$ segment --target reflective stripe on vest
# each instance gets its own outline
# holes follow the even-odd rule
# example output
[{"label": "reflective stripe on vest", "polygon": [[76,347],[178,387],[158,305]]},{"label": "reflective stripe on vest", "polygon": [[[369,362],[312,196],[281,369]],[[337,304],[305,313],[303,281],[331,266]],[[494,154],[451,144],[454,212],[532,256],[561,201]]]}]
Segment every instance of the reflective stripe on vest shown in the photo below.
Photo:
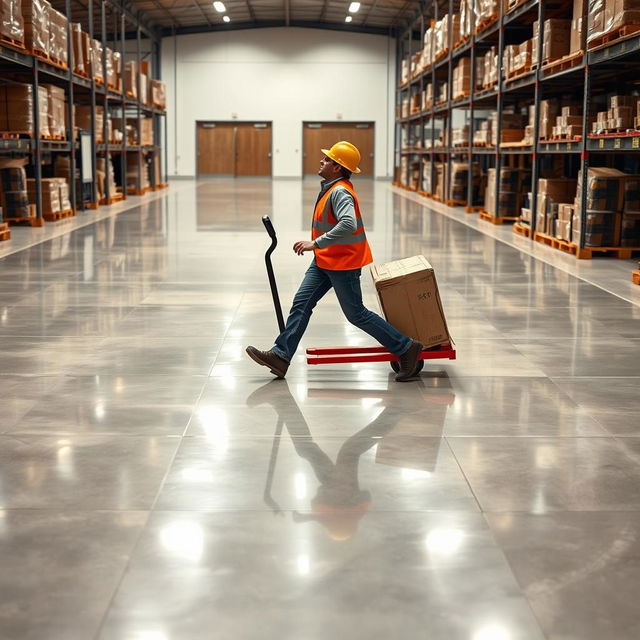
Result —
[{"label": "reflective stripe on vest", "polygon": [[341,187],[347,190],[353,197],[357,229],[349,236],[323,249],[314,249],[317,267],[329,270],[348,270],[361,268],[373,261],[361,216],[358,199],[351,183],[346,180],[340,180],[330,187],[317,203],[314,212],[312,227],[312,241],[335,227],[338,221],[334,214],[331,202],[331,194],[335,188]]}]

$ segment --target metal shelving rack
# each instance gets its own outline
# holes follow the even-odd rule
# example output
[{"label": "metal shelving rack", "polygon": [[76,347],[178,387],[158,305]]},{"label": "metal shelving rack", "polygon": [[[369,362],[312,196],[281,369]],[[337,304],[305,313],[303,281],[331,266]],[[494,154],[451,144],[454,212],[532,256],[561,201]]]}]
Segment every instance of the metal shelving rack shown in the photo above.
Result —
[{"label": "metal shelving rack", "polygon": [[[583,14],[582,55],[575,60],[573,66],[557,71],[543,69],[543,26],[545,19],[557,17],[570,18],[572,3],[559,0],[548,2],[527,0],[506,11],[504,1],[495,22],[476,34],[473,23],[471,39],[454,49],[452,41],[447,55],[396,88],[396,103],[400,109],[403,99],[423,90],[426,81],[433,82],[434,103],[437,91],[436,78],[439,69],[448,64],[449,94],[446,104],[398,119],[396,129],[396,159],[407,156],[408,173],[411,169],[411,164],[427,156],[431,159],[431,182],[433,186],[434,159],[439,155],[445,158],[449,166],[447,191],[450,195],[452,157],[461,156],[468,160],[467,211],[472,210],[472,164],[475,158],[493,159],[498,178],[504,159],[514,155],[527,156],[531,159],[532,182],[531,229],[536,229],[537,180],[548,157],[563,156],[567,170],[575,177],[579,169],[585,177],[590,166],[625,166],[628,172],[640,173],[640,131],[600,136],[591,136],[590,125],[594,95],[608,93],[629,93],[633,87],[626,80],[635,77],[640,69],[640,32],[589,51],[586,43],[589,16],[586,6]],[[534,134],[532,145],[506,149],[500,142],[502,137],[502,117],[497,118],[497,131],[493,133],[498,143],[495,148],[474,148],[473,143],[475,113],[483,107],[494,103],[498,114],[508,105],[532,104],[534,108]],[[582,97],[583,111],[583,134],[580,141],[540,141],[539,128],[540,103],[543,99],[562,96],[569,91]],[[460,3],[455,0],[425,2],[422,10],[397,36],[398,72],[404,58],[410,67],[416,39],[421,45],[424,31],[431,20],[438,20],[446,14],[453,15],[459,12]],[[533,36],[531,29],[534,20],[538,20],[538,59],[532,62],[535,67],[530,74],[507,82],[502,73],[503,54],[507,44],[523,42]],[[414,126],[431,128],[431,141],[435,143],[435,117],[441,115],[446,119],[448,147],[444,149],[400,149],[400,142]],[[475,89],[476,60],[481,51],[497,44],[498,60],[498,82],[495,90]],[[471,84],[469,98],[452,100],[451,72],[458,60],[468,54],[471,59]],[[466,110],[469,127],[469,148],[454,148],[451,137],[452,115],[455,109]],[[586,178],[582,182],[581,229],[585,229],[586,217],[585,202],[587,183]],[[408,174],[400,177],[401,186],[412,190]],[[425,194],[421,169],[416,191]],[[500,202],[500,180],[496,178],[495,199]],[[580,239],[579,249],[585,249],[584,232]]]},{"label": "metal shelving rack", "polygon": [[[67,37],[68,69],[63,69],[23,51],[0,43],[0,71],[32,85],[34,96],[34,136],[29,139],[0,139],[0,154],[28,158],[28,165],[32,167],[36,186],[36,227],[44,224],[42,208],[42,162],[55,154],[69,155],[70,173],[73,181],[69,186],[70,201],[74,211],[84,205],[76,199],[76,157],[77,143],[72,139],[75,128],[73,105],[81,98],[91,104],[93,193],[91,208],[98,208],[96,173],[96,161],[98,153],[104,153],[107,160],[111,153],[121,153],[121,177],[123,192],[126,198],[126,135],[124,131],[122,144],[112,145],[108,141],[106,115],[113,106],[120,109],[124,121],[127,106],[135,108],[139,118],[150,115],[154,120],[154,129],[157,137],[153,149],[154,153],[160,154],[159,138],[160,120],[164,118],[164,130],[166,131],[166,111],[149,105],[142,105],[138,99],[134,101],[126,97],[124,80],[125,42],[133,36],[126,28],[127,24],[132,25],[139,42],[142,33],[153,42],[154,52],[153,70],[159,78],[161,33],[148,24],[141,14],[133,14],[117,0],[84,0],[78,5],[87,11],[87,23],[82,26],[90,36],[94,37],[94,10],[100,10],[100,33],[103,49],[104,85],[98,86],[93,78],[85,78],[74,73],[71,62],[73,45],[71,34],[71,23],[75,22],[72,9],[72,0],[54,0],[51,4],[68,18]],[[38,88],[44,82],[64,88],[67,102],[67,141],[41,139],[38,103]],[[114,92],[107,87],[106,74],[106,46],[110,40],[113,50],[120,49],[123,73],[122,92]],[[104,143],[98,146],[95,136],[95,111],[98,104],[102,105],[105,113],[103,135]],[[105,200],[108,204],[111,199],[109,180],[105,180]],[[108,32],[107,10],[111,13],[113,19],[112,32]],[[164,146],[164,183],[166,183],[167,150]],[[139,69],[140,55],[138,47],[137,63]],[[135,152],[144,152],[142,147]]]}]

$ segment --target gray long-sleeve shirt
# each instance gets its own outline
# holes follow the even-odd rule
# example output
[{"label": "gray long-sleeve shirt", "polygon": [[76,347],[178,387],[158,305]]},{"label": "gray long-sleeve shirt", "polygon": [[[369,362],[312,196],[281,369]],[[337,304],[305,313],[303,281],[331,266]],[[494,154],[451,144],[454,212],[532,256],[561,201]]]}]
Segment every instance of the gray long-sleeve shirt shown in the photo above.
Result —
[{"label": "gray long-sleeve shirt", "polygon": [[[353,197],[346,188],[339,186],[333,190],[330,197],[333,212],[338,222],[331,230],[318,237],[315,241],[318,247],[322,249],[337,243],[341,240],[353,234],[357,228],[357,221],[355,213],[355,205]],[[331,181],[322,181],[321,188],[317,202],[325,194],[327,190],[342,178]]]}]

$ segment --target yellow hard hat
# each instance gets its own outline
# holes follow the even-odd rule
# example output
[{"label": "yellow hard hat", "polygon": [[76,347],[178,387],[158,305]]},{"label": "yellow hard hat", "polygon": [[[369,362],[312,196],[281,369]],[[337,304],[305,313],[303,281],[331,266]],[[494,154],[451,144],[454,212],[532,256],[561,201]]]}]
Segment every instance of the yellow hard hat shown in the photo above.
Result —
[{"label": "yellow hard hat", "polygon": [[320,149],[329,158],[353,173],[360,173],[361,171],[358,167],[361,157],[359,150],[352,144],[346,141],[341,141],[336,143],[329,149]]}]

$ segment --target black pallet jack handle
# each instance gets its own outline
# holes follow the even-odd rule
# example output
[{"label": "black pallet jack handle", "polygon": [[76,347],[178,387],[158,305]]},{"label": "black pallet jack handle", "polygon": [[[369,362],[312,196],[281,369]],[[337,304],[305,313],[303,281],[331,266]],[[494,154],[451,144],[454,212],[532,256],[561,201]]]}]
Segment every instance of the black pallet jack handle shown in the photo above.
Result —
[{"label": "black pallet jack handle", "polygon": [[270,246],[265,253],[265,261],[276,315],[280,332],[284,330],[285,326],[274,273],[271,261],[271,256],[277,245],[277,238],[275,230],[269,216],[266,215],[262,217],[262,221],[272,241]]}]

